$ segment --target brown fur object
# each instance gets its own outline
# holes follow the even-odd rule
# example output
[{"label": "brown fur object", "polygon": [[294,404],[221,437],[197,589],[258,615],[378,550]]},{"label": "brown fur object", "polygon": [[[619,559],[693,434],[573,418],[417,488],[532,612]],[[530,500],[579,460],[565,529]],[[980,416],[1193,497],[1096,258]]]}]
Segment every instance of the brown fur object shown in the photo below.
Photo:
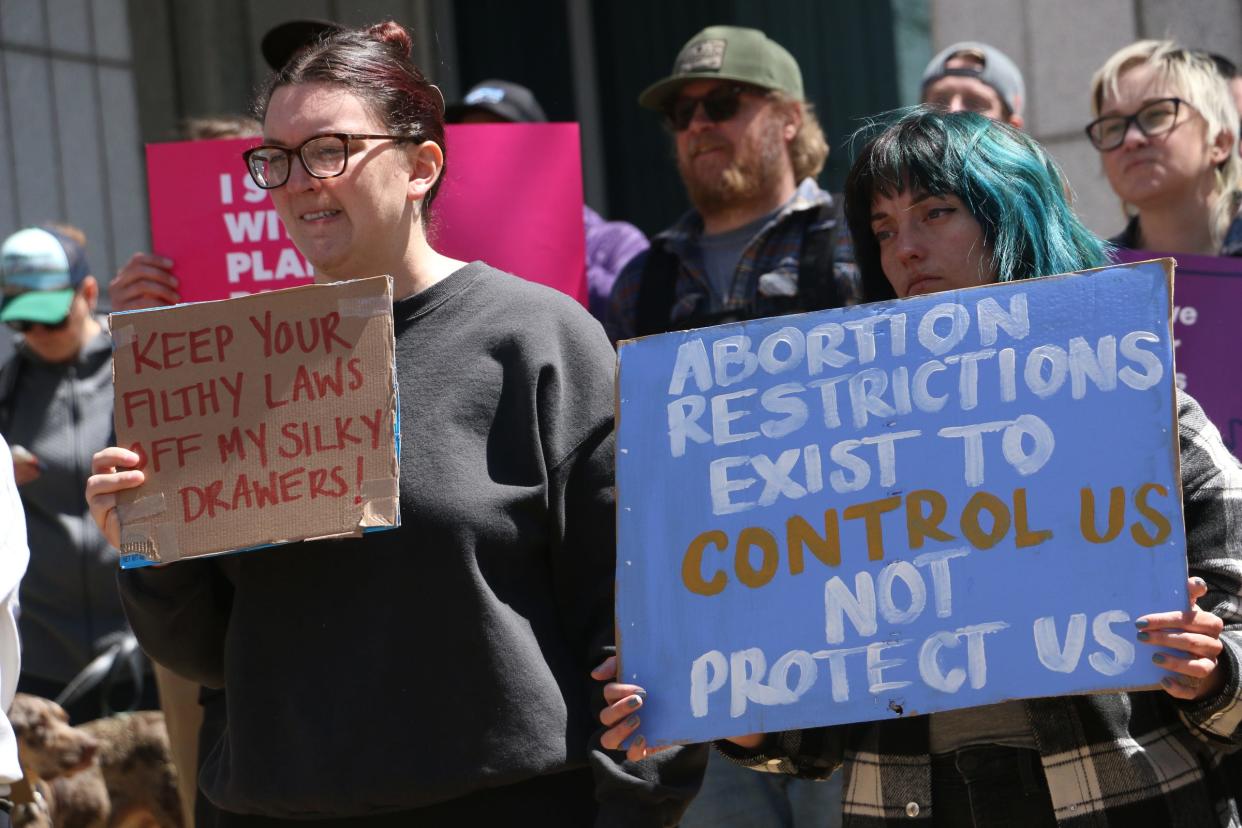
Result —
[{"label": "brown fur object", "polygon": [[33,788],[43,796],[43,805],[24,806],[14,813],[14,826],[54,826],[58,828],[181,828],[183,821],[176,786],[176,771],[172,763],[162,714],[155,711],[121,714],[71,728],[64,710],[49,700],[18,693],[9,715],[17,737],[21,764]]},{"label": "brown fur object", "polygon": [[86,723],[79,728],[98,741],[100,748],[97,758],[111,801],[112,816],[109,826],[158,826],[162,828],[179,828],[183,825],[176,770],[172,760],[163,712],[158,711],[141,711],[133,713],[124,713]]}]

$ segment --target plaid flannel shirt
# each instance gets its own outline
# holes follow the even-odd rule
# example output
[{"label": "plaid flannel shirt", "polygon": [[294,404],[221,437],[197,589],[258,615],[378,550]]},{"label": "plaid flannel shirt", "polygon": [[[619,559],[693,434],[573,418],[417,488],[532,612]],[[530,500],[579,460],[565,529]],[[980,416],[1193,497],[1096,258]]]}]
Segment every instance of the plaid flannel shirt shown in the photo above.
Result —
[{"label": "plaid flannel shirt", "polygon": [[[756,316],[774,315],[768,296],[778,300],[795,294],[804,236],[811,230],[824,226],[814,222],[820,208],[833,203],[832,197],[808,177],[802,181],[794,195],[748,244],[739,261],[729,291],[718,308],[712,307],[709,281],[704,271],[698,241],[704,227],[700,215],[693,209],[681,217],[673,226],[654,237],[653,242],[673,253],[680,261],[680,272],[675,284],[675,300],[670,312],[670,330],[678,320],[713,310],[742,310],[753,306]],[[639,295],[647,255],[641,252],[623,269],[613,287],[605,328],[614,342],[636,336]],[[834,238],[833,269],[842,306],[861,303],[861,284],[848,231],[843,226]]]},{"label": "plaid flannel shirt", "polygon": [[[1178,410],[1181,472],[1190,574],[1204,578],[1210,590],[1197,604],[1225,620],[1219,666],[1226,680],[1218,696],[1190,704],[1158,691],[1069,696],[1025,700],[1024,705],[1039,749],[1058,824],[1067,827],[1141,826],[1191,828],[1242,826],[1238,808],[1242,789],[1242,683],[1239,678],[1242,661],[1242,468],[1222,443],[1218,432],[1192,398],[1180,392]],[[844,766],[843,826],[853,828],[931,823],[935,804],[932,798],[927,716],[770,734],[756,751],[747,751],[725,741],[716,744],[725,755],[754,769],[823,779]]]}]

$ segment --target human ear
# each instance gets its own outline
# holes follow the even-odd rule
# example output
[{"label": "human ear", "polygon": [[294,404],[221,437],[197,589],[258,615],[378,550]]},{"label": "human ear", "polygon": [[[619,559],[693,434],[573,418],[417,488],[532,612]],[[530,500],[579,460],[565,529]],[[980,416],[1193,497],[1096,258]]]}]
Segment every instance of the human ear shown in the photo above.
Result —
[{"label": "human ear", "polygon": [[786,111],[785,123],[783,129],[783,137],[786,142],[792,141],[797,134],[801,127],[803,119],[803,112],[801,104],[795,102],[791,102]]},{"label": "human ear", "polygon": [[407,191],[407,198],[412,201],[422,201],[433,187],[441,174],[444,164],[444,153],[440,146],[432,141],[426,141],[417,146],[409,148],[410,170]]},{"label": "human ear", "polygon": [[83,279],[80,290],[83,298],[86,302],[89,310],[93,312],[96,308],[99,289],[98,284],[93,276],[89,275]]},{"label": "human ear", "polygon": [[1237,136],[1231,131],[1227,129],[1221,129],[1217,134],[1209,149],[1209,157],[1214,166],[1220,166],[1227,161],[1238,145]]}]

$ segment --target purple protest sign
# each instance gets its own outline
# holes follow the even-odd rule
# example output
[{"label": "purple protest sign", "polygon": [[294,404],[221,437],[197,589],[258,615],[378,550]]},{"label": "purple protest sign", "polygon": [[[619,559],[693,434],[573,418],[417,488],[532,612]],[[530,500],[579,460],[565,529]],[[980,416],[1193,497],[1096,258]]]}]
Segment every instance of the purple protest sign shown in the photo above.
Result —
[{"label": "purple protest sign", "polygon": [[1134,262],[1171,255],[1178,262],[1174,282],[1173,323],[1177,386],[1195,397],[1221,433],[1226,446],[1237,456],[1242,455],[1242,389],[1235,361],[1242,350],[1242,333],[1237,322],[1242,316],[1242,258],[1170,254],[1141,250],[1117,250],[1114,257],[1118,262]]}]

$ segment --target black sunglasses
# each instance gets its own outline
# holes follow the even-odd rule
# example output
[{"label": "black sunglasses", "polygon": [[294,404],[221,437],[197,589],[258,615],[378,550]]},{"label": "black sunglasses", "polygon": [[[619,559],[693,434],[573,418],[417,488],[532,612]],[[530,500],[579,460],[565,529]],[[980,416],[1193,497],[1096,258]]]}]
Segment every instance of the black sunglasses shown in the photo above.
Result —
[{"label": "black sunglasses", "polygon": [[26,320],[11,320],[6,323],[10,329],[18,333],[25,334],[36,327],[42,328],[48,331],[57,331],[62,330],[69,324],[69,315],[67,314],[60,322],[48,323],[34,322]]},{"label": "black sunglasses", "polygon": [[746,93],[764,95],[767,91],[741,85],[720,86],[703,95],[697,97],[681,96],[672,102],[665,112],[665,117],[671,129],[678,132],[687,129],[692,121],[698,106],[702,104],[704,113],[708,119],[714,123],[724,122],[734,117],[739,110],[742,95]]}]

